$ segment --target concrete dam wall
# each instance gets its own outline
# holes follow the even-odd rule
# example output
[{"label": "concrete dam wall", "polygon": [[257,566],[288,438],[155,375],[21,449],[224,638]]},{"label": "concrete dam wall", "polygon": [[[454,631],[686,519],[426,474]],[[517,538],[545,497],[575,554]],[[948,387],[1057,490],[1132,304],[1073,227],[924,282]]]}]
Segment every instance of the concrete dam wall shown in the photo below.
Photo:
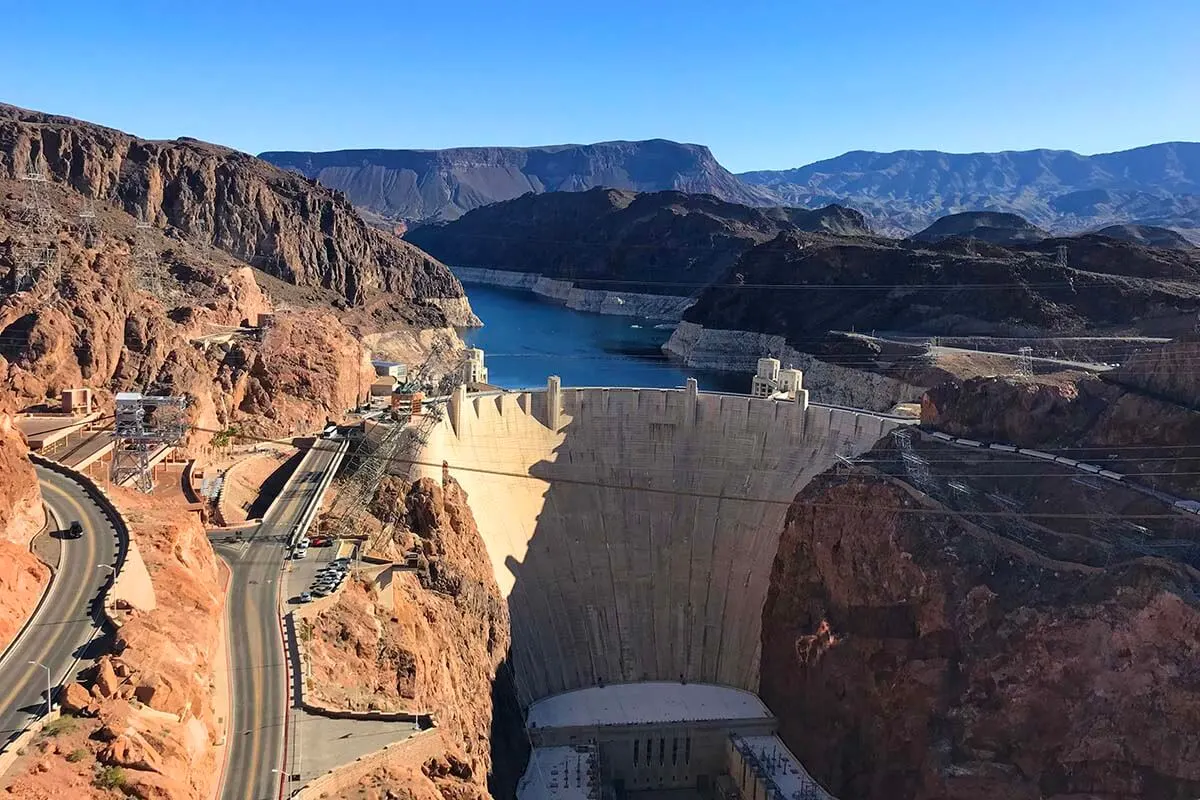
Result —
[{"label": "concrete dam wall", "polygon": [[730,395],[698,394],[692,382],[686,390],[560,389],[552,378],[547,391],[453,396],[447,414],[434,427],[419,458],[418,471],[439,479],[443,460],[466,491],[512,620],[512,664],[522,705],[561,692],[607,683],[660,680],[719,684],[758,691],[761,612],[786,510],[800,487],[833,464],[837,454],[861,453],[901,421],[864,412]]}]

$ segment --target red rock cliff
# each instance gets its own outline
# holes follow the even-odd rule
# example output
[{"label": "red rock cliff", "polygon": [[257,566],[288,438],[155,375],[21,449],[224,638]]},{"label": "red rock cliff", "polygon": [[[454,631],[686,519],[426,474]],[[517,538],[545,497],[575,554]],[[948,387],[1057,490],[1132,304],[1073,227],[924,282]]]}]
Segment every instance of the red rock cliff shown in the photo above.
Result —
[{"label": "red rock cliff", "polygon": [[395,573],[388,588],[350,583],[334,604],[305,622],[313,677],[308,685],[330,706],[432,711],[449,747],[422,771],[410,770],[372,779],[377,788],[422,795],[439,788],[458,797],[486,796],[488,772],[492,769],[493,682],[509,644],[509,621],[463,489],[451,478],[444,486],[425,478],[411,485],[390,476],[383,481],[370,509],[375,519],[367,524],[381,531],[376,551],[399,557],[412,548],[421,553],[418,573]]},{"label": "red rock cliff", "polygon": [[[804,489],[789,511],[764,609],[761,696],[780,718],[782,737],[813,774],[838,796],[865,800],[902,798],[981,799],[1196,797],[1200,789],[1200,573],[1185,564],[1160,558],[1129,556],[1090,564],[1045,556],[1016,540],[997,536],[891,479],[858,471],[823,474]],[[1078,532],[1062,539],[1081,552],[1090,550]]]}]

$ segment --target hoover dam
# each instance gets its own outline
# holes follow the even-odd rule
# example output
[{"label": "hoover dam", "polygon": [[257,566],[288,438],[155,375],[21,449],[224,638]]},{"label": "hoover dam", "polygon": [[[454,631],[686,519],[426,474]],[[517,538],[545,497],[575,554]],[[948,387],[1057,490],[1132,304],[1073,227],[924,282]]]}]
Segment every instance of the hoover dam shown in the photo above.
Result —
[{"label": "hoover dam", "polygon": [[522,798],[564,796],[561,774],[586,761],[597,782],[621,790],[709,787],[733,763],[753,763],[744,751],[765,736],[775,751],[774,719],[757,698],[762,609],[788,505],[810,479],[844,457],[867,451],[903,419],[809,403],[802,389],[787,400],[699,392],[694,380],[682,389],[562,388],[553,376],[544,391],[467,394],[463,387],[449,398],[446,414],[431,426],[420,451],[418,471],[437,479],[446,471],[464,486],[510,615],[512,631],[510,664],[534,753],[519,793]]}]

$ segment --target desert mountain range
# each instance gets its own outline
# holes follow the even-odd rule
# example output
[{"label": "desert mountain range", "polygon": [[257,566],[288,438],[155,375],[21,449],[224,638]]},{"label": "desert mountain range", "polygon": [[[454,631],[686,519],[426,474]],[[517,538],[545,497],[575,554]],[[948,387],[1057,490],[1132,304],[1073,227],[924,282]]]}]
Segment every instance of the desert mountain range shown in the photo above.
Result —
[{"label": "desert mountain range", "polygon": [[923,230],[939,217],[963,211],[1012,212],[1053,233],[1078,233],[1113,225],[1133,223],[1173,229],[1200,242],[1200,143],[1167,142],[1113,153],[1086,156],[1058,149],[965,154],[912,150],[889,153],[857,151],[792,169],[730,173],[705,146],[656,140],[526,148],[496,147],[435,150],[348,150],[328,152],[264,152],[261,158],[342,191],[372,221],[401,221],[410,226],[455,219],[473,208],[535,192],[578,191],[599,187],[645,191],[671,190],[711,194],[723,200],[751,205],[785,205],[811,209],[838,203],[862,212],[875,231],[895,237]]}]

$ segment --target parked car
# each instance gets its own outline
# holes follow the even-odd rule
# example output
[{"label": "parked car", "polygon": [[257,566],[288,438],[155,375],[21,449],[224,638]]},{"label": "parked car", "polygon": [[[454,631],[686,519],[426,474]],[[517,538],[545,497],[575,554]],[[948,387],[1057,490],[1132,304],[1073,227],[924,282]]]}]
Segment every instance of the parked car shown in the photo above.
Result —
[{"label": "parked car", "polygon": [[64,533],[64,538],[71,539],[78,539],[82,537],[83,533],[83,528],[81,522],[77,520],[70,523],[67,529]]},{"label": "parked car", "polygon": [[302,559],[306,557],[308,552],[307,548],[301,548],[297,547],[293,552],[293,559]]},{"label": "parked car", "polygon": [[310,543],[312,546],[321,547],[330,546],[332,543],[332,537],[320,535],[312,537]]},{"label": "parked car", "polygon": [[308,591],[305,591],[300,594],[298,599],[300,603],[306,603],[311,602],[312,598],[312,593]]},{"label": "parked car", "polygon": [[320,586],[313,589],[311,593],[313,597],[326,597],[331,593],[332,589],[329,587]]}]

